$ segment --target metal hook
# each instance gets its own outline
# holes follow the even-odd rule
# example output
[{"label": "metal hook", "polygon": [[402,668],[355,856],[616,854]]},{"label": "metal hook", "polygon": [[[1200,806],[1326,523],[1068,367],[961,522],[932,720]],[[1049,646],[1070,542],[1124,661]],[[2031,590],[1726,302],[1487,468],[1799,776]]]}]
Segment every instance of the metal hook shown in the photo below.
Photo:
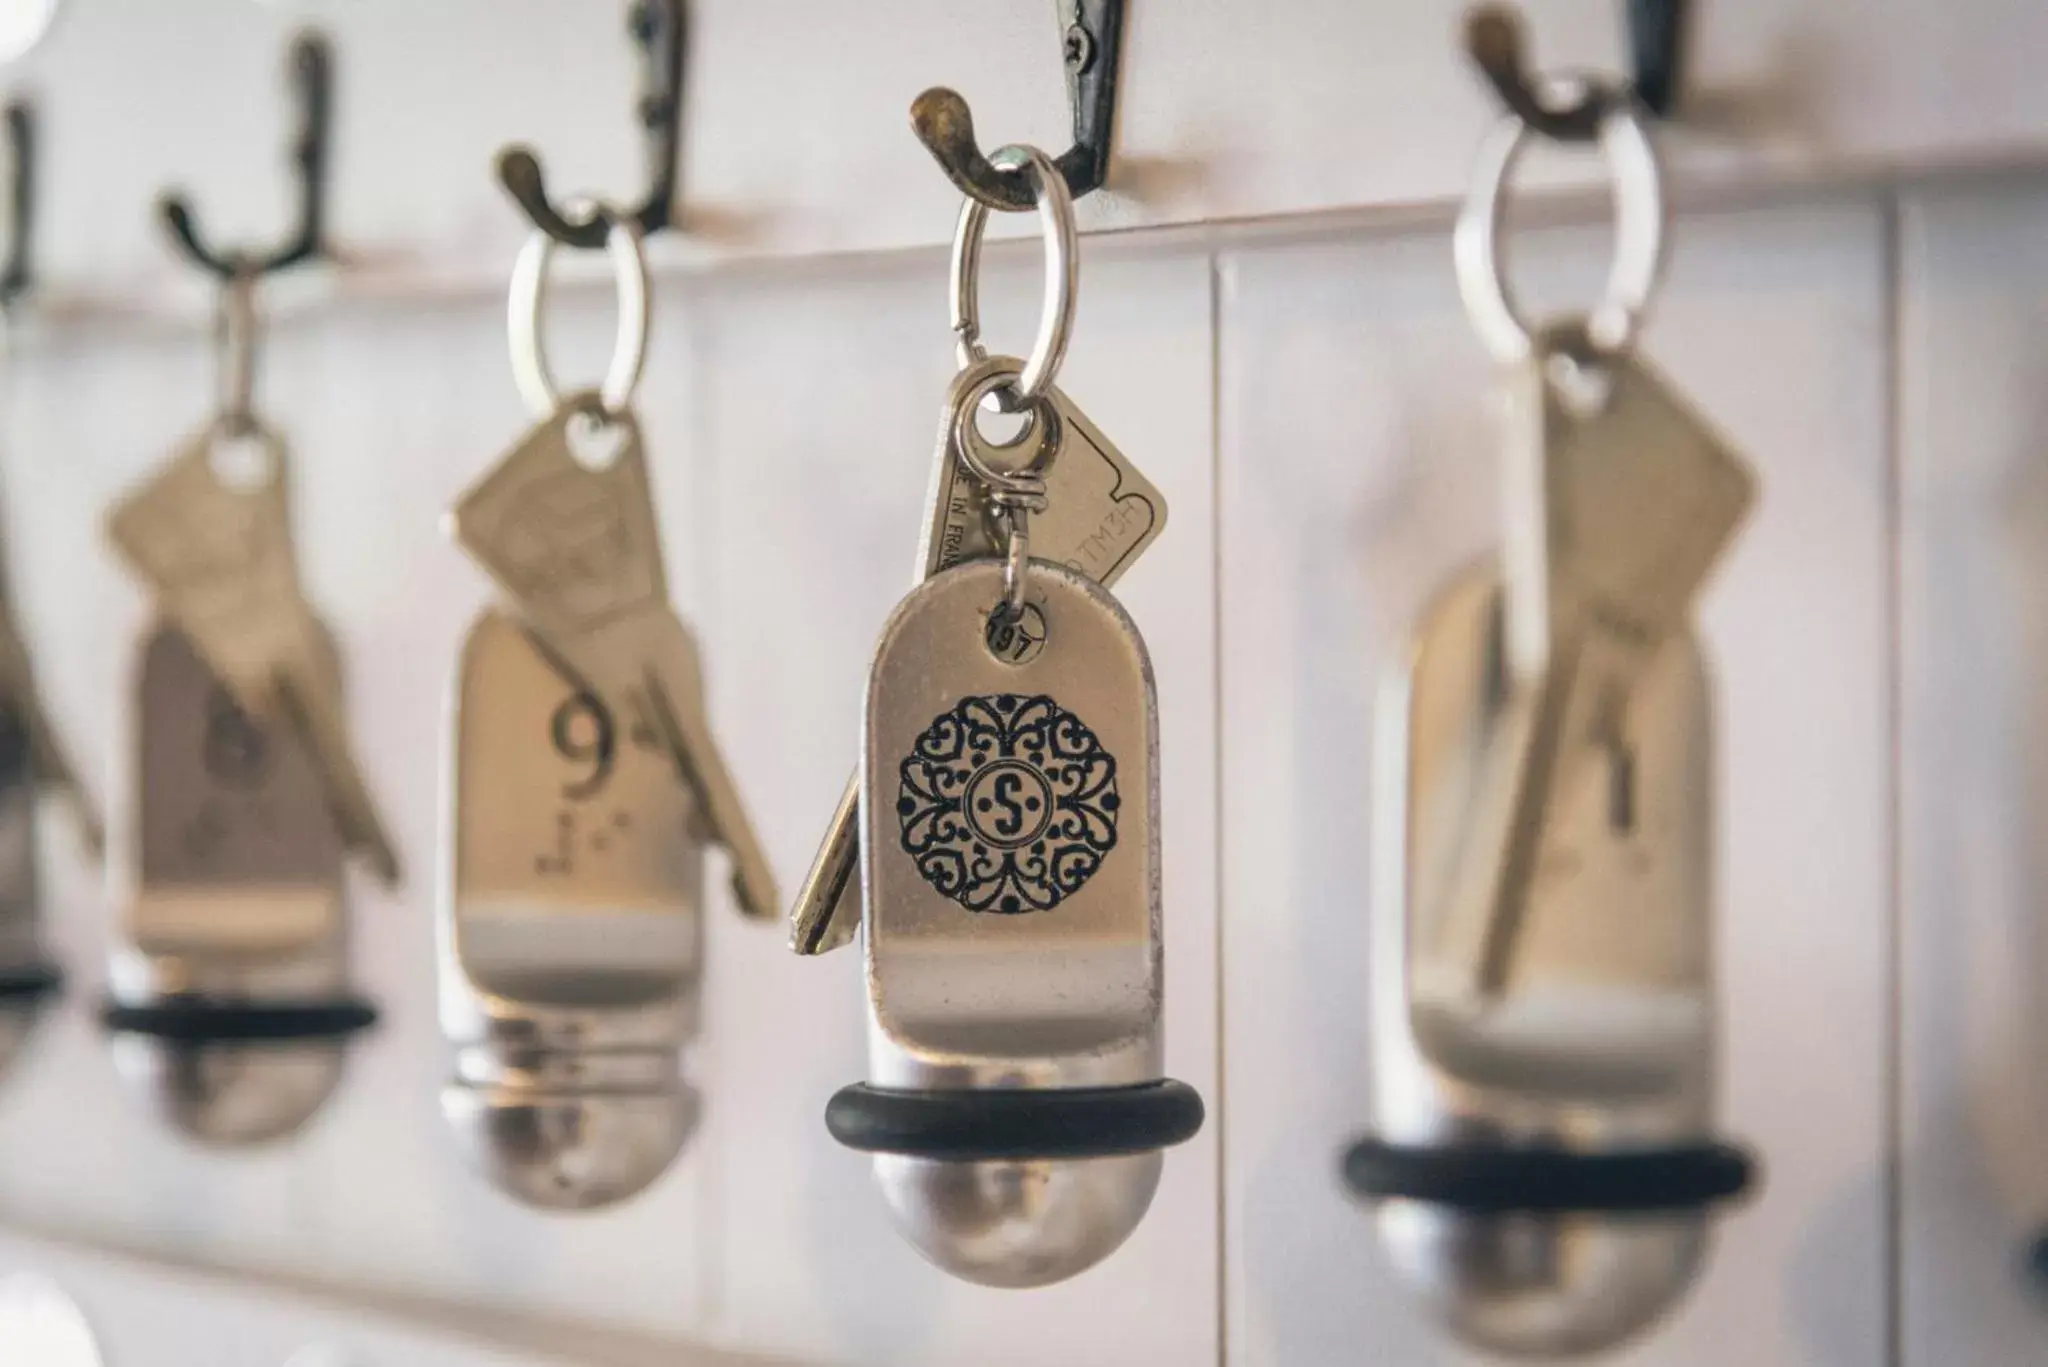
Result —
[{"label": "metal hook", "polygon": [[[1470,12],[1465,23],[1465,48],[1507,108],[1534,129],[1553,140],[1583,142],[1596,139],[1603,116],[1624,93],[1605,81],[1581,81],[1574,100],[1562,106],[1541,93],[1526,64],[1523,28],[1516,11],[1502,5],[1483,5]],[[1686,0],[1628,0],[1627,18],[1634,78],[1629,90],[1651,113],[1668,118],[1675,104],[1686,19]]]},{"label": "metal hook", "polygon": [[[1106,178],[1113,132],[1124,13],[1123,0],[1059,0],[1068,95],[1073,114],[1074,145],[1054,162],[1076,198],[1099,188]],[[913,130],[961,192],[994,209],[1017,212],[1034,209],[1038,196],[1029,170],[997,169],[979,147],[966,99],[950,88],[937,87],[924,91],[911,106]]]},{"label": "metal hook", "polygon": [[35,141],[35,112],[26,100],[15,100],[5,107],[10,185],[8,196],[9,231],[6,262],[0,269],[0,309],[11,307],[27,290],[31,281],[31,229],[33,220]]},{"label": "metal hook", "polygon": [[[641,206],[627,214],[644,237],[671,225],[680,148],[680,117],[687,32],[684,0],[636,0],[629,13],[628,31],[643,55],[643,84],[637,112],[644,131],[650,186]],[[547,197],[542,170],[532,149],[521,144],[504,150],[497,160],[497,173],[503,187],[518,202],[534,226],[561,243],[587,249],[604,248],[610,233],[606,218],[594,212],[579,212],[573,220],[557,210]]]},{"label": "metal hook", "polygon": [[290,152],[299,177],[300,211],[296,235],[266,256],[248,252],[221,253],[206,247],[197,229],[189,203],[181,192],[166,193],[160,200],[160,212],[169,231],[189,258],[221,279],[231,280],[239,274],[267,275],[324,254],[324,197],[331,109],[332,53],[326,38],[317,31],[306,30],[293,39],[290,62],[290,76],[299,113],[299,127]]}]

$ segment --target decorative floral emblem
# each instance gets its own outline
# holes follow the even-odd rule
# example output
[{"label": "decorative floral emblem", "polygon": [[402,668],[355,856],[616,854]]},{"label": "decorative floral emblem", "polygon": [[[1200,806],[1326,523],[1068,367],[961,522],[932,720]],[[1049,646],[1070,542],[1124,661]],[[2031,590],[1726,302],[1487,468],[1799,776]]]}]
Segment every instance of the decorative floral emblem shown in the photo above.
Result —
[{"label": "decorative floral emblem", "polygon": [[1088,726],[1049,697],[1001,694],[966,698],[931,722],[901,764],[898,806],[903,848],[935,890],[970,911],[1016,914],[1050,909],[1083,887],[1115,845],[1119,805],[1115,761]]}]

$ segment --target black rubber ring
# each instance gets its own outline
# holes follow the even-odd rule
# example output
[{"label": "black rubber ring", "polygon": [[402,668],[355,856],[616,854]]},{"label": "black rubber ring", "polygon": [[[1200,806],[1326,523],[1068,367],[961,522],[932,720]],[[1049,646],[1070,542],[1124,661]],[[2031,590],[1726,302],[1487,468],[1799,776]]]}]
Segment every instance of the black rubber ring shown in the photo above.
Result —
[{"label": "black rubber ring", "polygon": [[63,979],[60,971],[50,965],[31,965],[0,970],[0,1003],[13,1004],[26,1004],[56,992],[61,988]]},{"label": "black rubber ring", "polygon": [[1090,1088],[905,1090],[853,1084],[833,1095],[826,1109],[826,1125],[836,1140],[857,1150],[957,1161],[1104,1157],[1148,1152],[1183,1142],[1201,1129],[1205,1110],[1198,1092],[1182,1082],[1166,1079],[1132,1086]]},{"label": "black rubber ring", "polygon": [[1401,1146],[1366,1138],[1349,1149],[1343,1163],[1344,1178],[1354,1193],[1367,1198],[1405,1198],[1479,1214],[1522,1213],[1615,1213],[1695,1210],[1738,1195],[1752,1184],[1756,1165],[1750,1154],[1737,1146],[1715,1143],[1591,1153],[1556,1148],[1498,1145]]},{"label": "black rubber ring", "polygon": [[379,1018],[374,1005],[354,998],[301,1002],[261,1002],[176,996],[145,1004],[107,1003],[102,1011],[102,1023],[110,1031],[148,1036],[182,1043],[275,1042],[342,1037],[370,1028]]}]

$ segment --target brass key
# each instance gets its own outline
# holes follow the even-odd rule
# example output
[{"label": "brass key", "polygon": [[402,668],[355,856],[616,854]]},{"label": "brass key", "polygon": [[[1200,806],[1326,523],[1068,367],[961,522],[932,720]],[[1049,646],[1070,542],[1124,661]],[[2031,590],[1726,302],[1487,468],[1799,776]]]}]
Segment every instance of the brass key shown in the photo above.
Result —
[{"label": "brass key", "polygon": [[[711,838],[728,852],[738,907],[750,917],[771,918],[780,908],[773,875],[710,730],[699,688],[695,639],[671,609],[638,421],[627,411],[607,414],[596,394],[572,395],[460,499],[448,520],[453,536],[499,585],[565,675],[605,697],[642,701],[684,779],[697,795]],[[589,424],[619,441],[616,452],[602,464],[581,459],[572,446],[571,424]]]},{"label": "brass key", "polygon": [[1548,813],[1610,761],[1633,681],[1670,635],[1686,627],[1696,595],[1755,500],[1755,479],[1745,462],[1652,369],[1632,355],[1598,355],[1581,327],[1568,324],[1545,333],[1518,395],[1521,442],[1510,468],[1508,534],[1503,563],[1504,631],[1510,676],[1528,693],[1519,706],[1523,741],[1491,779],[1507,785],[1474,803],[1478,836],[1494,847],[1473,851],[1474,897],[1451,921],[1471,937],[1475,984],[1487,996],[1501,993],[1511,971],[1515,942],[1537,866]]},{"label": "brass key", "polygon": [[301,588],[291,536],[285,445],[277,433],[248,418],[243,437],[261,452],[263,469],[248,481],[223,479],[214,455],[220,429],[212,426],[191,440],[148,482],[125,498],[109,515],[108,534],[119,552],[155,593],[162,609],[187,634],[218,678],[253,716],[284,716],[301,733],[319,766],[342,838],[388,886],[398,881],[399,863],[351,749],[340,684]]}]

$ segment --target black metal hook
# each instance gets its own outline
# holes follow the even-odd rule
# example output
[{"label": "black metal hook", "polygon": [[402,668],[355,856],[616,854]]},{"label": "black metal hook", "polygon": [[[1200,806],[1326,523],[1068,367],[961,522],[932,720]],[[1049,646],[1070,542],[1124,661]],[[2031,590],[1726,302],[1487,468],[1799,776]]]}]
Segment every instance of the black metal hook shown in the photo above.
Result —
[{"label": "black metal hook", "polygon": [[[1596,137],[1603,117],[1623,92],[1605,82],[1587,81],[1576,100],[1562,107],[1544,98],[1527,68],[1523,29],[1517,14],[1506,6],[1484,5],[1470,12],[1465,23],[1465,47],[1507,108],[1540,133],[1559,141],[1590,141]],[[1629,89],[1648,110],[1660,117],[1670,116],[1677,98],[1687,12],[1686,0],[1627,0],[1627,23],[1634,76]]]},{"label": "black metal hook", "polygon": [[[1100,187],[1107,175],[1113,131],[1124,14],[1123,0],[1060,0],[1066,82],[1073,115],[1074,144],[1055,161],[1076,199]],[[1037,199],[1029,176],[1022,171],[997,169],[980,150],[967,101],[950,88],[936,87],[921,93],[911,107],[913,129],[952,182],[964,193],[997,210],[1014,211],[1032,210]]]},{"label": "black metal hook", "polygon": [[299,114],[299,127],[290,152],[301,187],[299,223],[294,237],[267,255],[245,252],[221,253],[209,248],[200,238],[189,203],[181,192],[166,193],[158,205],[166,226],[185,254],[200,266],[225,280],[241,274],[269,274],[324,254],[324,201],[332,95],[332,55],[326,37],[310,29],[296,36],[291,49],[290,75]]},{"label": "black metal hook", "polygon": [[24,100],[14,100],[5,107],[5,117],[10,184],[9,197],[9,231],[6,262],[0,269],[0,308],[11,307],[27,290],[31,281],[31,236],[35,182],[36,125],[33,108]]},{"label": "black metal hook", "polygon": [[[687,17],[683,0],[636,0],[629,13],[628,31],[643,56],[643,82],[637,113],[645,134],[650,188],[640,206],[627,214],[646,236],[669,226],[672,218],[680,148],[680,118],[687,39]],[[497,161],[498,178],[535,226],[561,243],[589,249],[603,248],[608,228],[595,214],[584,213],[571,220],[556,209],[547,196],[542,170],[532,149],[522,145],[503,150]]]}]

